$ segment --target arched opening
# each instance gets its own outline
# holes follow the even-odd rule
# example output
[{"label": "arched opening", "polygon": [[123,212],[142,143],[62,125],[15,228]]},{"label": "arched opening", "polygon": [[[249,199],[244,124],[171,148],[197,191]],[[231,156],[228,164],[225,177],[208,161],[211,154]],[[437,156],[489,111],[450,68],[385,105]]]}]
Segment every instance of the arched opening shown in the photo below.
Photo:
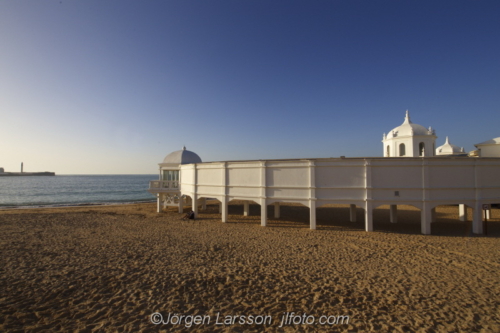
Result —
[{"label": "arched opening", "polygon": [[464,237],[471,235],[473,231],[474,207],[468,204],[455,203],[449,202],[450,203],[441,204],[433,208],[432,215],[432,235],[440,235]]},{"label": "arched opening", "polygon": [[405,148],[405,144],[401,143],[399,146],[399,156],[404,156],[406,155]]},{"label": "arched opening", "polygon": [[198,197],[197,202],[198,207],[199,205],[199,210],[203,211],[207,211],[207,207],[208,201],[209,198],[203,197]]},{"label": "arched opening", "polygon": [[308,228],[310,225],[310,208],[303,203],[293,202],[279,202],[279,217],[274,216],[276,212],[275,208],[276,202],[268,204],[268,214],[270,225],[274,227],[281,227],[304,228]]},{"label": "arched opening", "polygon": [[[223,206],[222,201],[218,198],[202,197],[197,198],[198,214],[201,212],[203,213],[203,219],[217,219],[223,216]],[[189,212],[192,208],[192,200],[190,201],[185,201],[185,205],[183,207],[189,206],[187,210],[185,208],[183,212]],[[189,200],[191,198],[188,196],[185,197]],[[199,215],[195,217],[199,220]]]},{"label": "arched opening", "polygon": [[422,142],[420,142],[419,145],[419,156],[424,156],[425,144]]},{"label": "arched opening", "polygon": [[251,200],[237,199],[231,199],[228,203],[228,212],[230,215],[243,216],[260,216],[261,208],[260,204],[255,201]]},{"label": "arched opening", "polygon": [[373,208],[373,229],[386,232],[417,234],[421,234],[421,217],[420,209],[414,205],[395,203],[393,204],[383,204]]},{"label": "arched opening", "polygon": [[386,157],[390,157],[390,147],[391,146],[387,145],[386,150]]},{"label": "arched opening", "polygon": [[364,211],[362,206],[354,204],[334,203],[324,203],[317,207],[317,223],[318,229],[329,230],[349,229],[356,230],[362,230],[363,228]]},{"label": "arched opening", "polygon": [[[309,228],[310,224],[309,218],[310,216],[310,208],[303,203],[291,202],[267,202],[264,208],[257,201],[241,198],[229,200],[227,206],[229,219],[225,222],[234,223],[261,224],[262,226],[281,227]],[[263,223],[263,218],[265,222]]]}]

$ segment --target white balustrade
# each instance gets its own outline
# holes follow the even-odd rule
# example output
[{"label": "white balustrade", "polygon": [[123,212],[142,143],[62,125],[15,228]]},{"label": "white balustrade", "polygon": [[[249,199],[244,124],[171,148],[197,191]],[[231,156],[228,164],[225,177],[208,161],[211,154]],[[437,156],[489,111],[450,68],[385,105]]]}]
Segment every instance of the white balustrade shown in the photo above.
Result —
[{"label": "white balustrade", "polygon": [[179,182],[177,181],[161,181],[157,180],[159,181],[150,181],[149,188],[152,189],[165,189],[178,190],[179,188]]}]

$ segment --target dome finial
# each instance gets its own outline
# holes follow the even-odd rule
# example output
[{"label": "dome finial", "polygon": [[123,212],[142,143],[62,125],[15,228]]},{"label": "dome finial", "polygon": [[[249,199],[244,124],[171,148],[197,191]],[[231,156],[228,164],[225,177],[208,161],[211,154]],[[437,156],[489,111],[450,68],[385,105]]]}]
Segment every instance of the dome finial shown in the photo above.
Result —
[{"label": "dome finial", "polygon": [[186,146],[184,145],[182,149],[182,150],[186,150]]},{"label": "dome finial", "polygon": [[404,123],[411,123],[409,112],[408,108],[406,111],[406,113]]},{"label": "dome finial", "polygon": [[436,150],[436,155],[450,155],[448,156],[463,154],[462,148],[459,147],[455,145],[451,144],[448,136],[446,136],[445,143]]}]

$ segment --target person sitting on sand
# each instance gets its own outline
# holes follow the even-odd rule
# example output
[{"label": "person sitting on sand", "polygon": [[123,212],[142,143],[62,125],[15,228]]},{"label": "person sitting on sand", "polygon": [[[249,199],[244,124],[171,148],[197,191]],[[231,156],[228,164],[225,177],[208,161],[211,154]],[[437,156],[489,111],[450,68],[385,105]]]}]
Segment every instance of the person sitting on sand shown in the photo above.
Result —
[{"label": "person sitting on sand", "polygon": [[190,219],[194,220],[195,218],[195,214],[193,210],[192,210],[188,213],[186,213],[182,219],[182,220],[186,220]]}]

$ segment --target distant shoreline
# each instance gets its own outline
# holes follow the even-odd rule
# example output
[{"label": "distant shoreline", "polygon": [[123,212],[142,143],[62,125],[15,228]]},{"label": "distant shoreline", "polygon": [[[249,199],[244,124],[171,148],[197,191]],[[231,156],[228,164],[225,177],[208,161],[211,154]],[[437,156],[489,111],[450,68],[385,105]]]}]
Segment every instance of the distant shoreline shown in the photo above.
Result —
[{"label": "distant shoreline", "polygon": [[0,177],[19,176],[55,176],[55,172],[49,172],[45,171],[47,172],[0,172]]}]

